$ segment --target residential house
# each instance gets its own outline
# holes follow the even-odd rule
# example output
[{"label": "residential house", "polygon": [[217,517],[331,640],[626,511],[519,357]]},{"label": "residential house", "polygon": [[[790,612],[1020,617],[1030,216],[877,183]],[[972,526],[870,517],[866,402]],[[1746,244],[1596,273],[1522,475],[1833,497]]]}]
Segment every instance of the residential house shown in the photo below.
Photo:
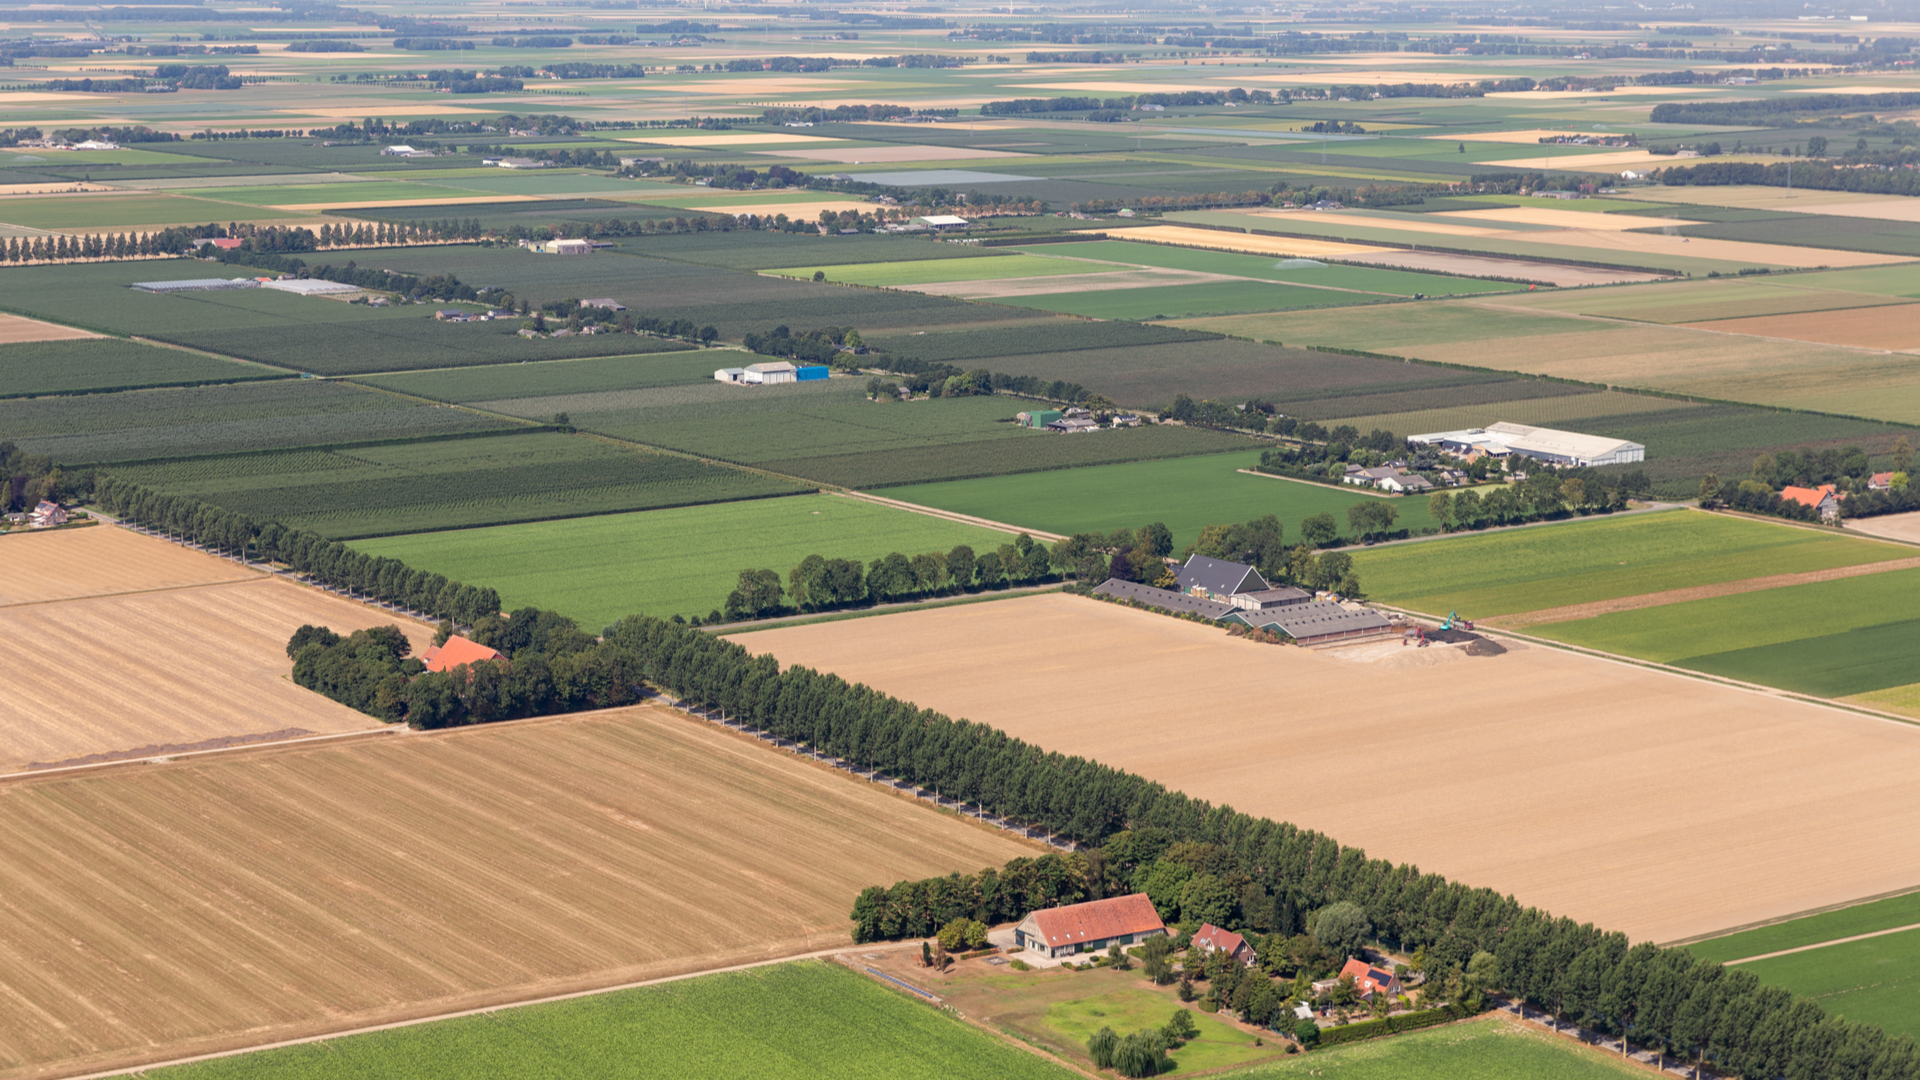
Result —
[{"label": "residential house", "polygon": [[1242,935],[1216,927],[1211,924],[1206,924],[1192,937],[1192,945],[1209,954],[1222,953],[1250,968],[1257,962],[1257,954],[1253,947],[1247,943]]},{"label": "residential house", "polygon": [[1110,425],[1115,428],[1127,427],[1132,428],[1141,426],[1141,419],[1137,415],[1129,414],[1120,414],[1112,417]]},{"label": "residential house", "polygon": [[1433,485],[1422,477],[1405,471],[1403,465],[1391,465],[1369,468],[1348,465],[1342,479],[1344,483],[1360,486],[1368,486],[1398,494],[1414,493],[1431,489]]},{"label": "residential house", "polygon": [[44,528],[66,524],[70,518],[68,512],[59,504],[45,500],[40,500],[29,518],[29,524],[35,528]]},{"label": "residential house", "polygon": [[1270,590],[1271,586],[1253,567],[1195,554],[1189,558],[1176,575],[1179,591],[1224,602],[1236,594]]},{"label": "residential house", "polygon": [[504,659],[503,653],[459,635],[453,635],[442,645],[426,649],[420,657],[429,672],[446,672],[462,665]]},{"label": "residential house", "polygon": [[1890,490],[1892,486],[1892,479],[1895,473],[1889,472],[1871,474],[1868,485],[1869,490],[1880,491]]},{"label": "residential house", "polygon": [[1331,993],[1343,979],[1351,979],[1360,1000],[1369,1001],[1377,994],[1384,994],[1389,997],[1397,996],[1404,992],[1404,987],[1398,977],[1391,972],[1371,965],[1351,956],[1335,978],[1315,981],[1312,985],[1315,995]]},{"label": "residential house", "polygon": [[1815,488],[1788,486],[1781,490],[1780,497],[1783,501],[1792,502],[1815,509],[1823,521],[1829,522],[1839,519],[1838,493],[1835,484],[1825,484]]},{"label": "residential house", "polygon": [[1166,928],[1153,904],[1145,893],[1136,894],[1035,911],[1019,923],[1015,930],[1015,942],[1019,947],[1053,957],[1102,952],[1114,945],[1132,945],[1167,933]]}]

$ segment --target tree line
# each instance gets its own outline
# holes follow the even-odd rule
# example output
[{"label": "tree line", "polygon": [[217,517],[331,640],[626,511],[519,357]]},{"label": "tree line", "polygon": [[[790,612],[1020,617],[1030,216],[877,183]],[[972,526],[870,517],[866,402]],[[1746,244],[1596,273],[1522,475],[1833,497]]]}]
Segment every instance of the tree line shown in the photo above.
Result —
[{"label": "tree line", "polygon": [[281,563],[315,583],[347,592],[350,596],[396,605],[436,618],[468,623],[499,610],[500,600],[495,590],[466,584],[439,574],[411,569],[399,560],[370,555],[305,530],[290,528],[275,522],[259,523],[244,515],[189,498],[156,492],[105,474],[94,478],[89,490],[93,501],[108,513],[130,523],[165,532],[232,556]]},{"label": "tree line", "polygon": [[1822,161],[1802,161],[1797,164],[1714,162],[1690,166],[1667,167],[1656,171],[1653,176],[1663,184],[1707,186],[1736,185],[1787,186],[1802,188],[1897,195],[1920,195],[1920,173],[1896,165],[1912,163],[1916,157],[1911,150],[1876,156],[1891,158],[1883,168],[1859,168]]},{"label": "tree line", "polygon": [[813,612],[1046,582],[1070,575],[1105,574],[1105,562],[1088,562],[1089,549],[1075,538],[1051,548],[1023,533],[992,551],[977,552],[969,545],[911,556],[895,552],[863,564],[860,560],[809,555],[783,578],[775,570],[750,568],[740,571],[738,583],[716,615],[728,622],[800,612]]},{"label": "tree line", "polygon": [[[830,674],[750,654],[741,645],[657,618],[630,616],[613,625],[592,647],[564,620],[524,611],[475,633],[517,647],[507,665],[487,664],[504,684],[521,658],[593,654],[594,689],[612,701],[651,683],[689,703],[716,709],[767,732],[1042,829],[1086,848],[1071,854],[1016,860],[999,870],[863,890],[851,913],[856,933],[873,939],[945,925],[958,917],[1001,920],[1052,903],[1106,895],[1120,882],[1163,892],[1180,873],[1161,864],[1185,865],[1177,902],[1226,913],[1224,925],[1278,928],[1343,902],[1361,909],[1374,936],[1404,949],[1418,949],[1429,970],[1463,969],[1482,952],[1497,958],[1496,988],[1584,1024],[1747,1076],[1887,1080],[1920,1077],[1920,1050],[1911,1038],[1826,1015],[1817,1004],[1681,950],[1627,942],[1626,937],[1520,905],[1512,898],[1376,859],[1317,832],[1221,808],[1085,758],[1046,751],[981,723],[961,722]],[[294,650],[318,684],[323,655],[341,654],[343,642],[309,630]],[[404,650],[371,634],[352,651],[367,651],[375,665],[404,666]]]},{"label": "tree line", "polygon": [[[1202,860],[1242,912],[1267,904],[1269,925],[1280,903],[1307,914],[1345,900],[1364,911],[1377,938],[1422,951],[1429,971],[1463,967],[1481,951],[1498,957],[1497,988],[1579,1022],[1747,1076],[1888,1080],[1920,1076],[1920,1051],[1911,1037],[1825,1015],[1819,1005],[1678,949],[1665,949],[1520,905],[1511,898],[1373,858],[1319,833],[1213,806],[1132,774],[1025,743],[984,724],[957,721],[839,677],[749,654],[741,645],[665,621],[636,615],[611,626],[605,638],[631,660],[630,672],[690,703],[717,708],[757,728],[1047,830],[1089,850],[1051,858],[1048,871],[1011,871],[1033,890],[1014,905],[1044,906],[1045,880],[1064,896],[1098,882],[1105,896],[1109,845],[1117,851],[1115,876],[1159,863],[1176,843],[1211,845]],[[955,889],[947,919],[976,916],[980,903]]]}]

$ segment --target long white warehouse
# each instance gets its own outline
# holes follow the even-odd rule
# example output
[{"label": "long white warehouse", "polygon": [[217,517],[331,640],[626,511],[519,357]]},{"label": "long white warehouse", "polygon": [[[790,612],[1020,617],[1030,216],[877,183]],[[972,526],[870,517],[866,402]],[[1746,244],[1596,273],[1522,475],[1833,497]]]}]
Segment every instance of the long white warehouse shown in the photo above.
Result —
[{"label": "long white warehouse", "polygon": [[1411,436],[1408,441],[1418,445],[1431,445],[1449,453],[1466,454],[1476,451],[1496,456],[1512,453],[1554,464],[1588,467],[1645,461],[1645,446],[1630,441],[1500,421],[1481,428]]}]

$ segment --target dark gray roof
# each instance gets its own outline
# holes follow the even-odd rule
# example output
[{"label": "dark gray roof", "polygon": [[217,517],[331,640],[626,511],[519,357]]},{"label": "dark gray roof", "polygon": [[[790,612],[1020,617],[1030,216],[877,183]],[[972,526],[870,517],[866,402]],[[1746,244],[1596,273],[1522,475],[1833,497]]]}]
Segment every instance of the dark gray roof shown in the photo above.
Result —
[{"label": "dark gray roof", "polygon": [[1116,579],[1110,579],[1094,589],[1094,593],[1138,602],[1144,605],[1176,613],[1194,613],[1217,621],[1239,610],[1229,604],[1210,600],[1200,597]]},{"label": "dark gray roof", "polygon": [[1280,586],[1237,594],[1262,604],[1281,603],[1310,599],[1310,594],[1303,590],[1289,586]]},{"label": "dark gray roof", "polygon": [[1309,639],[1320,636],[1372,629],[1386,630],[1391,624],[1382,616],[1370,610],[1353,610],[1333,601],[1321,601],[1278,608],[1270,612],[1244,613],[1244,620],[1261,628],[1276,627],[1295,639]]},{"label": "dark gray roof", "polygon": [[1268,589],[1268,583],[1250,566],[1193,554],[1177,573],[1177,580],[1183,592],[1198,587],[1209,593],[1228,595],[1235,593]]}]

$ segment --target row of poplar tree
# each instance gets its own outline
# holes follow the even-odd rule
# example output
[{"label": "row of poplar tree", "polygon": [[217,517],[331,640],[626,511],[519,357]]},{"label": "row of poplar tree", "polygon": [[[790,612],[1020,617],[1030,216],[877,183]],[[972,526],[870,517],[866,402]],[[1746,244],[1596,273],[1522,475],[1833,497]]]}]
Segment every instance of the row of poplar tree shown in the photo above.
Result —
[{"label": "row of poplar tree", "polygon": [[501,600],[495,590],[462,583],[439,574],[413,569],[396,559],[368,555],[314,533],[273,522],[261,524],[241,514],[190,498],[159,493],[127,481],[103,475],[95,480],[91,498],[105,512],[128,522],[184,538],[224,554],[279,563],[321,585],[342,590],[355,597],[376,600],[436,618],[468,623],[499,610]]},{"label": "row of poplar tree", "polygon": [[[619,621],[591,648],[553,650],[595,653],[597,675],[618,684],[618,696],[639,695],[645,683],[804,745],[1049,831],[1085,848],[1071,855],[1016,860],[1001,871],[865,890],[855,907],[856,932],[864,937],[917,935],[962,917],[1001,922],[1037,908],[1097,895],[1108,886],[1107,863],[1143,859],[1136,837],[1149,834],[1170,843],[1209,845],[1213,877],[1240,882],[1240,911],[1265,896],[1274,919],[1343,902],[1359,906],[1381,940],[1423,952],[1428,968],[1462,966],[1481,951],[1498,957],[1499,989],[1580,1024],[1708,1064],[1725,1074],[1793,1080],[1917,1080],[1920,1050],[1912,1037],[1826,1015],[1819,1005],[1678,948],[1662,948],[1518,904],[1513,898],[1368,856],[1323,834],[1205,803],[1138,776],[1079,757],[1050,752],[983,724],[956,720],[828,673],[752,655],[740,645],[669,621],[635,615]],[[395,560],[371,559],[309,533],[253,524],[238,516],[105,477],[94,488],[100,506],[133,521],[241,552],[251,547],[327,583],[391,600],[418,596],[430,613],[479,618],[497,611],[498,596],[408,568]],[[519,664],[554,645],[501,639]],[[580,636],[553,619],[514,621],[573,641]]]},{"label": "row of poplar tree", "polygon": [[[1367,856],[1322,834],[1202,802],[1133,774],[1025,743],[987,725],[958,721],[833,675],[777,664],[734,643],[661,620],[634,616],[610,629],[609,638],[633,650],[644,677],[682,699],[715,707],[758,728],[1091,846],[1078,856],[1009,865],[1014,902],[987,911],[995,920],[1086,892],[1086,866],[1102,859],[1101,844],[1147,826],[1178,842],[1214,844],[1229,867],[1266,891],[1314,907],[1349,901],[1365,910],[1379,937],[1405,948],[1424,948],[1428,967],[1463,965],[1479,951],[1498,957],[1501,990],[1577,1022],[1711,1065],[1726,1074],[1796,1080],[1899,1080],[1920,1077],[1920,1049],[1911,1038],[1827,1015],[1818,1004],[1677,948],[1662,948],[1518,904],[1510,897]],[[936,927],[958,916],[977,917],[974,896],[960,892],[930,921]]]}]

